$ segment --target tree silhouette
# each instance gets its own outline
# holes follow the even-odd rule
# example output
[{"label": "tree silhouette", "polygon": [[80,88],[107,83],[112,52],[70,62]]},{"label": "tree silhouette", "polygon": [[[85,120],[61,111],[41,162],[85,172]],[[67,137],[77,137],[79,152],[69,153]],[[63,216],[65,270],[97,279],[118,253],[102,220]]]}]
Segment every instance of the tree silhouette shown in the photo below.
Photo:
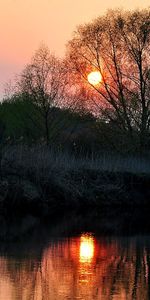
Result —
[{"label": "tree silhouette", "polygon": [[26,66],[22,73],[20,78],[19,83],[20,92],[34,103],[41,114],[43,118],[44,122],[45,130],[45,136],[47,144],[49,143],[49,118],[52,108],[58,104],[60,98],[64,97],[63,96],[65,85],[65,77],[63,65],[60,60],[50,53],[49,49],[46,46],[42,45],[36,52],[33,57],[31,63]]},{"label": "tree silhouette", "polygon": [[[114,122],[132,138],[135,131],[139,133],[141,147],[143,148],[147,142],[149,133],[150,125],[150,71],[149,67],[150,57],[150,10],[126,12],[118,10],[114,11],[110,11],[104,16],[98,18],[92,22],[78,27],[72,39],[68,44],[67,60],[68,58],[72,71],[82,81],[84,81],[87,86],[93,93],[90,98],[96,99],[96,103],[99,110],[107,120]],[[87,76],[90,72],[95,70],[100,72],[102,76],[102,81],[97,85],[91,85],[88,81]]]}]

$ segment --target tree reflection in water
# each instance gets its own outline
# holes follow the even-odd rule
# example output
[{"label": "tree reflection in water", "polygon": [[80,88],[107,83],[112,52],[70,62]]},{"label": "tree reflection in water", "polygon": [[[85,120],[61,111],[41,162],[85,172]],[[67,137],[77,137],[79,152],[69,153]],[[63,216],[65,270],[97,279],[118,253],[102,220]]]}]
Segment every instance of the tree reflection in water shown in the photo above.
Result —
[{"label": "tree reflection in water", "polygon": [[97,239],[90,234],[84,234],[78,237],[67,239],[63,239],[51,242],[47,248],[43,250],[41,257],[37,258],[35,254],[33,255],[28,254],[28,256],[20,259],[13,256],[1,256],[0,261],[0,299],[7,300],[59,300],[73,299],[100,300],[107,300],[111,299],[116,300],[130,300],[134,299],[141,300],[145,300],[150,299],[150,243],[149,238],[101,238]]}]

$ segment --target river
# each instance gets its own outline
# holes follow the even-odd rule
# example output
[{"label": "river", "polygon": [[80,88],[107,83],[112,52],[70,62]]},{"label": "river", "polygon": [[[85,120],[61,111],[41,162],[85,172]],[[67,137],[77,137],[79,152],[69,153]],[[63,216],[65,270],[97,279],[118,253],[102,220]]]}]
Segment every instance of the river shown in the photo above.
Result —
[{"label": "river", "polygon": [[48,236],[44,241],[40,240],[29,244],[28,241],[24,242],[17,242],[1,246],[0,253],[0,299],[3,300],[97,300],[131,300],[135,299],[140,300],[146,300],[150,299],[150,236],[143,236],[121,237],[109,236],[105,237],[101,236],[97,236],[91,232],[82,232],[72,236],[58,237]]}]

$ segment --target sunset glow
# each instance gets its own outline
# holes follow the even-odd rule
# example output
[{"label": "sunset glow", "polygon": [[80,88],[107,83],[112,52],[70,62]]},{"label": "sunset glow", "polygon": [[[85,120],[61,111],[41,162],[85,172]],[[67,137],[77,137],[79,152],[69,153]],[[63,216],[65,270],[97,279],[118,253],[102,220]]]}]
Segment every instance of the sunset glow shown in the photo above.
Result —
[{"label": "sunset glow", "polygon": [[77,25],[86,23],[100,15],[105,13],[108,8],[114,9],[123,5],[124,9],[145,8],[149,6],[149,0],[136,0],[132,1],[128,0],[124,1],[121,5],[119,0],[114,1],[110,0],[103,3],[100,1],[93,1],[95,2],[84,0],[71,1],[67,0],[62,1],[58,0],[28,0],[24,1],[16,0],[1,0],[0,5],[0,33],[1,37],[0,58],[0,96],[3,92],[3,86],[9,79],[13,79],[14,75],[22,70],[25,64],[29,62],[34,52],[39,46],[42,41],[49,47],[52,52],[56,53],[56,55],[63,56],[65,52],[65,46],[72,33],[75,29]]},{"label": "sunset glow", "polygon": [[90,72],[92,73],[88,74],[88,82],[93,85],[98,85],[102,80],[102,76],[100,72],[98,71],[93,71],[95,72]]}]

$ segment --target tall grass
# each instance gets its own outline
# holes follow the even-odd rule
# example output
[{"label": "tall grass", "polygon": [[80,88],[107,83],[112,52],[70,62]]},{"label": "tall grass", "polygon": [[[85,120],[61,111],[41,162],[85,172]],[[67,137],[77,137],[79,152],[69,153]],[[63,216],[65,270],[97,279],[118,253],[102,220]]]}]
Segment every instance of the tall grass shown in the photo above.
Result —
[{"label": "tall grass", "polygon": [[146,157],[132,154],[128,155],[122,155],[111,152],[99,153],[97,154],[93,153],[89,155],[82,155],[82,153],[77,155],[72,154],[65,150],[65,151],[52,148],[45,146],[37,145],[33,147],[29,147],[22,145],[17,146],[12,146],[6,147],[2,150],[1,167],[2,172],[6,173],[11,170],[11,172],[17,175],[17,173],[25,174],[32,170],[38,177],[42,173],[48,174],[51,172],[55,172],[55,174],[63,175],[71,170],[76,172],[80,170],[93,170],[101,172],[117,172],[121,173],[142,174],[150,175],[150,156],[147,155]]},{"label": "tall grass", "polygon": [[115,153],[103,153],[86,155],[69,153],[68,151],[39,145],[32,147],[28,147],[23,145],[17,146],[11,146],[3,148],[1,158],[0,203],[1,213],[8,214],[8,211],[13,212],[19,211],[24,214],[25,212],[33,215],[42,214],[47,216],[61,213],[71,209],[79,211],[78,210],[108,206],[136,205],[149,205],[149,197],[150,161],[149,157],[129,156],[122,156]]}]

